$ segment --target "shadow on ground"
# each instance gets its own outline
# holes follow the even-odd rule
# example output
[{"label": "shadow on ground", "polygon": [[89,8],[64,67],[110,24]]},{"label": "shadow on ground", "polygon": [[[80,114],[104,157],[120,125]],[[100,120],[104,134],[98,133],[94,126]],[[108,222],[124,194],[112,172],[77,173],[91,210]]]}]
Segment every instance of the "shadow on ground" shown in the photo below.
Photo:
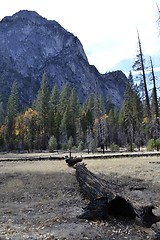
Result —
[{"label": "shadow on ground", "polygon": [[[41,239],[45,240],[58,239],[62,240],[67,239],[105,239],[110,240],[115,239],[119,240],[124,239],[135,240],[146,239],[157,239],[159,229],[159,225],[153,227],[153,229],[145,229],[138,220],[116,219],[112,218],[109,222],[89,222],[85,220],[81,220],[76,217],[82,213],[82,208],[86,206],[87,202],[80,193],[74,169],[68,172],[40,173],[35,173],[27,172],[21,173],[17,172],[11,173],[0,173],[0,239],[10,239],[14,240],[33,239],[31,240]],[[143,204],[151,203],[158,207],[160,201],[159,186],[154,185],[150,182],[146,182],[142,180],[136,179],[129,177],[120,177],[113,174],[107,175],[99,175],[107,180],[110,188],[114,191],[121,194],[127,198],[136,200]],[[144,190],[131,190],[130,188],[136,186],[143,186]]]}]

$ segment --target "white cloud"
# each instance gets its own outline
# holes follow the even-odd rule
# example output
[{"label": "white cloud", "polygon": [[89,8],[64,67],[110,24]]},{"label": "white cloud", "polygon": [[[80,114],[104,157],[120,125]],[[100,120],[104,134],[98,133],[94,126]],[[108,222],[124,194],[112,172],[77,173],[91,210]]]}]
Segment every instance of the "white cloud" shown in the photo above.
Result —
[{"label": "white cloud", "polygon": [[[53,19],[60,23],[65,28],[79,38],[83,45],[88,57],[90,63],[95,65],[99,71],[104,72],[110,68],[115,64],[122,59],[132,57],[136,52],[137,43],[136,28],[138,28],[143,46],[144,52],[149,55],[153,53],[160,52],[160,37],[158,37],[158,29],[157,25],[158,13],[156,6],[155,0],[79,0],[27,0],[0,0],[0,19],[7,15],[11,15],[18,11],[23,9],[34,10],[44,17],[51,20]],[[157,3],[160,7],[160,0],[156,0]]]}]

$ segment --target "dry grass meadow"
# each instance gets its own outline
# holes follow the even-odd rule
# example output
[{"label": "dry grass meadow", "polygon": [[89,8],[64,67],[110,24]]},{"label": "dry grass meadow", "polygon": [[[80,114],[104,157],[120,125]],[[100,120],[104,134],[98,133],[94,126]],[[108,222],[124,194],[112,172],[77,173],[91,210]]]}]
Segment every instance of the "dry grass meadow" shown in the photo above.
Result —
[{"label": "dry grass meadow", "polygon": [[[160,239],[160,223],[155,224],[149,229],[143,227],[139,220],[116,219],[112,218],[109,222],[92,222],[78,219],[77,216],[81,214],[88,201],[80,194],[78,183],[76,180],[75,171],[73,168],[69,168],[63,160],[59,161],[53,160],[43,161],[15,161],[11,162],[3,161],[0,162],[0,239],[23,240],[28,239],[33,240],[58,239],[62,240],[66,239],[70,240],[75,239],[85,239],[122,240],[126,239],[130,240],[149,239]],[[156,208],[155,213],[160,215],[160,157],[134,157],[132,158],[98,159],[84,160],[88,169],[97,174],[109,182],[110,185],[128,199],[136,201],[142,204],[153,204]],[[130,188],[135,186],[144,187],[144,190],[137,190],[131,191]]]}]

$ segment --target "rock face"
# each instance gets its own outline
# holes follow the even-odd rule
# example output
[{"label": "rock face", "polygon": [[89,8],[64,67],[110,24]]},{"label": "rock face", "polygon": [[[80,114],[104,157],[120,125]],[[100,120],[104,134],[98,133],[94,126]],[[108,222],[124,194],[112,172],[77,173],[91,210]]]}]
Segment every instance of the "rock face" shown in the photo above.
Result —
[{"label": "rock face", "polygon": [[16,80],[18,85],[21,102],[24,106],[30,104],[36,96],[38,90],[42,79],[43,71],[47,72],[49,86],[51,89],[56,82],[61,90],[67,81],[71,84],[69,85],[74,88],[81,102],[83,102],[90,93],[94,93],[96,96],[101,94],[104,98],[106,104],[109,98],[111,102],[118,107],[122,104],[124,91],[127,80],[126,76],[120,71],[111,72],[106,74],[100,74],[95,66],[89,65],[89,63],[80,40],[72,34],[67,31],[59,24],[55,21],[50,21],[42,17],[35,12],[23,10],[9,17],[5,17],[0,23],[0,93],[7,98],[13,81]]}]

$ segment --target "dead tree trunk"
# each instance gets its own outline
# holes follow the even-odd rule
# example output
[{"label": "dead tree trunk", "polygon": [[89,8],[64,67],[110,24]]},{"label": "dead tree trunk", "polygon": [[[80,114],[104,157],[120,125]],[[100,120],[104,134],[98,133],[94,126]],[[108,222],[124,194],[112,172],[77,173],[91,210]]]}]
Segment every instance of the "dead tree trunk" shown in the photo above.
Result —
[{"label": "dead tree trunk", "polygon": [[136,217],[140,218],[142,222],[145,227],[151,227],[152,224],[160,221],[160,216],[157,216],[152,213],[153,206],[141,206],[136,203],[132,203],[121,196],[116,194],[108,188],[108,183],[91,172],[86,168],[84,164],[76,164],[75,167],[76,171],[76,175],[81,191],[90,201],[89,205],[84,209],[84,213],[78,218],[82,218],[90,220],[108,220],[110,216],[123,216],[131,218],[136,218]]}]

